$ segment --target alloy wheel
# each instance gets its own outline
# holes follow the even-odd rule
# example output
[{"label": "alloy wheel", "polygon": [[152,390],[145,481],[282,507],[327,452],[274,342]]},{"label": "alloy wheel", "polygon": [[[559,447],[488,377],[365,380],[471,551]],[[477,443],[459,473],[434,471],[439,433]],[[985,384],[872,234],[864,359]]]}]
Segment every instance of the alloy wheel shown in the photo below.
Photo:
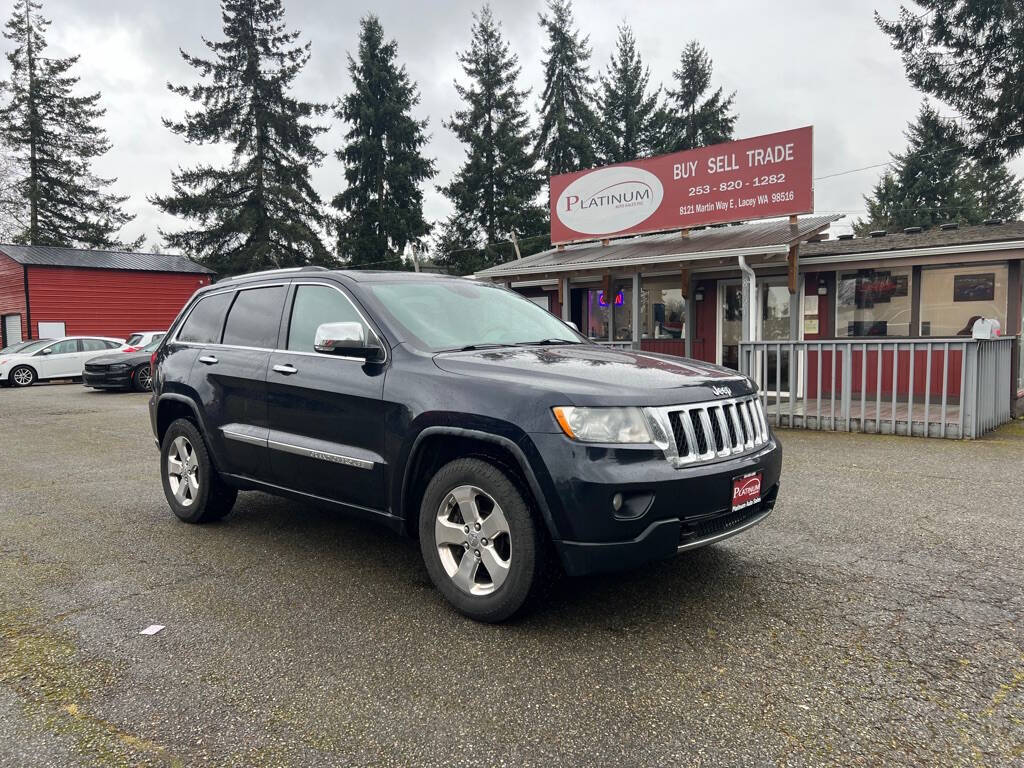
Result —
[{"label": "alloy wheel", "polygon": [[24,368],[19,368],[14,372],[12,377],[15,383],[20,386],[25,386],[30,385],[33,381],[34,377],[31,370],[23,367]]},{"label": "alloy wheel", "polygon": [[139,368],[137,375],[137,381],[140,388],[144,390],[150,390],[152,383],[152,376],[150,368],[147,366]]},{"label": "alloy wheel", "polygon": [[199,490],[199,475],[198,463],[194,448],[189,440],[184,436],[178,436],[173,442],[168,453],[167,464],[167,474],[171,490],[176,500],[184,507],[190,507],[196,500]]},{"label": "alloy wheel", "polygon": [[475,486],[461,485],[446,494],[438,510],[435,522],[435,542],[442,566],[446,573],[460,590],[475,596],[488,595],[500,588],[508,575],[511,564],[511,536],[508,522],[501,508],[492,496]]}]

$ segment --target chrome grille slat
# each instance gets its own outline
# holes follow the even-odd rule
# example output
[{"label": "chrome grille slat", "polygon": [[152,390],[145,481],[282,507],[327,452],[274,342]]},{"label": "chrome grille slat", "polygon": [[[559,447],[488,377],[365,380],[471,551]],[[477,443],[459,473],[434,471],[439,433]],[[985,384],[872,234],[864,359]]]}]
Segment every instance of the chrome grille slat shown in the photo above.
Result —
[{"label": "chrome grille slat", "polygon": [[715,461],[730,458],[759,450],[769,442],[770,434],[760,401],[755,394],[709,402],[646,409],[649,419],[657,425],[658,443],[668,460],[675,466]]}]

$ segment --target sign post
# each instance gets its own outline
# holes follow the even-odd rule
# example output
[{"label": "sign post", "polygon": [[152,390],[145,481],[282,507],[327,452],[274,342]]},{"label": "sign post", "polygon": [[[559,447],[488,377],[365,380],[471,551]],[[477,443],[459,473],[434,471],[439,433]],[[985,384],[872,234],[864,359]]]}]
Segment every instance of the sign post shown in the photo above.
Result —
[{"label": "sign post", "polygon": [[812,126],[604,167],[554,176],[550,180],[551,243],[557,244],[682,229],[706,225],[801,214],[813,212],[812,153]]}]

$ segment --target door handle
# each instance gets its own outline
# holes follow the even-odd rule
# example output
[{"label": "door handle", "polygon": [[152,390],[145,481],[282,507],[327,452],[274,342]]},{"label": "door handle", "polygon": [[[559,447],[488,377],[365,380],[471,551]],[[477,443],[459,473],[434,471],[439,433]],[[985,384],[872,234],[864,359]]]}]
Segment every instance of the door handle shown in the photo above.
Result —
[{"label": "door handle", "polygon": [[297,368],[289,364],[277,364],[273,366],[273,370],[278,373],[285,375],[292,375],[298,372]]},{"label": "door handle", "polygon": [[199,362],[207,365],[211,365],[215,364],[219,361],[215,356],[209,355],[201,356],[198,359]]}]

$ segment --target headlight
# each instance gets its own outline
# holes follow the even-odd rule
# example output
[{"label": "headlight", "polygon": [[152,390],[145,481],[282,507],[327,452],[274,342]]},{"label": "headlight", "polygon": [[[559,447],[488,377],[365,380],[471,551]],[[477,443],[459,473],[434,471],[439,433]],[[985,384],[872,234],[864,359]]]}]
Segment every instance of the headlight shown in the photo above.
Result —
[{"label": "headlight", "polygon": [[114,364],[109,367],[109,370],[114,371],[121,371],[126,370],[130,367],[129,364],[125,364]]},{"label": "headlight", "polygon": [[584,442],[607,443],[651,443],[651,438],[644,415],[639,407],[577,407],[565,406],[552,409],[561,428],[570,438]]}]

